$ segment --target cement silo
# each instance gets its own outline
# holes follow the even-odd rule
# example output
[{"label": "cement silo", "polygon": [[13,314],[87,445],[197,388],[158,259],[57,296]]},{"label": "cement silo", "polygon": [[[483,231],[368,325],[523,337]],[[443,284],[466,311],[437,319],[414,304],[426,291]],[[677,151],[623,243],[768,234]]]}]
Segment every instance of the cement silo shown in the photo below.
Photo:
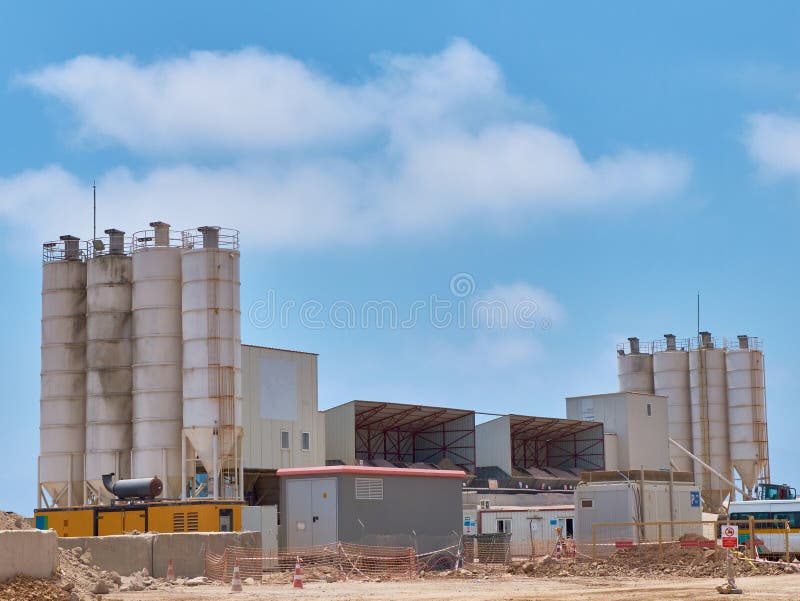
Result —
[{"label": "cement silo", "polygon": [[79,505],[83,502],[83,456],[85,447],[86,351],[86,265],[78,237],[66,235],[56,241],[43,244],[40,421],[40,455],[38,461],[38,507]]},{"label": "cement silo", "polygon": [[[730,463],[725,349],[716,347],[710,333],[703,332],[689,355],[692,428],[692,449],[694,454],[728,479],[732,479],[732,471]],[[720,508],[731,491],[731,486],[709,470],[695,462],[695,482],[701,488],[703,497],[709,508],[714,511]]]},{"label": "cement silo", "polygon": [[757,339],[746,336],[738,336],[738,348],[729,349],[726,357],[730,455],[732,465],[740,477],[742,486],[748,493],[752,493],[760,477],[768,477],[768,454],[764,362],[764,358]]},{"label": "cement silo", "polygon": [[163,496],[167,498],[179,498],[181,493],[181,442],[182,416],[182,330],[181,233],[171,232],[167,223],[154,222],[149,224],[154,229],[136,233],[133,237],[132,331],[133,361],[131,477],[136,478],[160,477],[164,485]]},{"label": "cement silo", "polygon": [[86,503],[109,502],[111,496],[102,483],[102,474],[114,472],[119,479],[130,478],[132,382],[131,372],[132,356],[131,339],[132,263],[129,244],[125,242],[124,232],[113,229],[106,230],[107,239],[93,241],[87,248],[92,257],[87,262],[87,331],[86,354],[87,367],[86,388],[86,443],[85,466]]},{"label": "cement silo", "polygon": [[[688,341],[682,341],[678,344],[674,335],[666,333],[664,343],[653,355],[654,385],[655,394],[668,397],[669,436],[691,452],[693,448],[693,444]],[[693,459],[670,444],[670,461],[676,470],[690,472],[694,472],[694,463]]]},{"label": "cement silo", "polygon": [[627,352],[624,346],[618,349],[618,375],[620,391],[654,393],[653,368],[653,358],[652,354],[640,352],[639,338],[630,337]]},{"label": "cement silo", "polygon": [[[241,468],[241,366],[238,232],[208,226],[183,232],[182,269],[183,402],[183,468],[187,473],[182,477],[183,487],[188,481],[193,495],[204,486],[213,498],[241,498],[243,494]],[[202,472],[206,474],[207,480],[202,483]]]}]

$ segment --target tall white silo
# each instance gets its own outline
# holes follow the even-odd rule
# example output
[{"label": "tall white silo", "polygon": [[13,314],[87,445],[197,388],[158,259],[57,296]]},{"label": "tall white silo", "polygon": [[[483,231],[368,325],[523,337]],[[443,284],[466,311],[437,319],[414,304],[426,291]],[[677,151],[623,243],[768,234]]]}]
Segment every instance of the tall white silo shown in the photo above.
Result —
[{"label": "tall white silo", "polygon": [[40,455],[38,461],[38,506],[61,506],[80,505],[83,501],[83,459],[85,447],[86,345],[86,266],[78,237],[61,235],[60,241],[45,243],[43,247],[40,423]]},{"label": "tall white silo", "polygon": [[653,356],[648,353],[640,353],[639,338],[630,337],[628,347],[629,351],[626,355],[624,347],[618,351],[618,376],[620,391],[654,393],[653,368]]},{"label": "tall white silo", "polygon": [[[693,449],[693,453],[728,479],[732,479],[729,447],[726,366],[725,348],[716,348],[709,332],[702,332],[696,348],[691,349],[689,359]],[[695,461],[695,479],[709,508],[715,511],[721,506],[731,491],[731,486]]]},{"label": "tall white silo", "polygon": [[102,484],[102,474],[114,472],[119,479],[130,478],[132,388],[131,366],[132,362],[131,328],[132,276],[132,259],[122,231],[111,229],[105,231],[109,238],[94,241],[87,247],[92,256],[87,262],[87,322],[86,435],[85,476],[87,502],[108,502],[112,497]]},{"label": "tall white silo", "polygon": [[[674,335],[666,334],[663,349],[654,353],[653,360],[655,394],[668,397],[668,414],[669,436],[689,451],[693,450],[693,442],[688,341],[683,341],[679,346]],[[690,472],[694,471],[694,460],[670,443],[670,461],[676,470]]]},{"label": "tall white silo", "polygon": [[726,357],[730,452],[732,466],[741,478],[742,486],[750,494],[757,484],[760,476],[768,474],[768,456],[764,361],[763,353],[758,347],[758,340],[746,336],[738,336],[739,348],[729,349]]},{"label": "tall white silo", "polygon": [[183,486],[190,482],[195,492],[202,486],[195,477],[198,470],[207,474],[208,480],[206,484],[209,495],[216,498],[241,498],[243,494],[241,471],[241,439],[243,431],[241,417],[241,371],[240,294],[238,232],[209,226],[183,232],[182,269],[183,401],[183,427],[184,461],[182,466],[186,473],[182,478]]},{"label": "tall white silo", "polygon": [[162,222],[154,222],[149,224],[154,229],[134,234],[132,256],[133,272],[132,295],[132,341],[133,347],[132,436],[131,473],[132,478],[160,477],[164,485],[163,497],[168,498],[179,498],[181,493],[181,447],[183,374],[182,369],[182,328],[181,233],[170,232],[170,225]]}]

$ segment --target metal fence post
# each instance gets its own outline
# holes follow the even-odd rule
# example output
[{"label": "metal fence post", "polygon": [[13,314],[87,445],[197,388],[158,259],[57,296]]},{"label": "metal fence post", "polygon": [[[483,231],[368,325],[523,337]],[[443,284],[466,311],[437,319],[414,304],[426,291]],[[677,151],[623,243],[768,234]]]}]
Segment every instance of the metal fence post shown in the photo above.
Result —
[{"label": "metal fence post", "polygon": [[791,561],[789,542],[790,526],[788,519],[785,523],[785,530],[784,534],[785,538],[785,560],[787,563]]},{"label": "metal fence post", "polygon": [[662,525],[660,521],[657,525],[658,548],[659,550],[659,561],[663,562],[663,558],[662,537]]},{"label": "metal fence post", "polygon": [[752,514],[748,516],[748,523],[750,546],[750,555],[751,559],[755,559],[756,554],[755,537],[755,519]]},{"label": "metal fence post", "polygon": [[596,559],[596,524],[592,524],[592,560]]}]

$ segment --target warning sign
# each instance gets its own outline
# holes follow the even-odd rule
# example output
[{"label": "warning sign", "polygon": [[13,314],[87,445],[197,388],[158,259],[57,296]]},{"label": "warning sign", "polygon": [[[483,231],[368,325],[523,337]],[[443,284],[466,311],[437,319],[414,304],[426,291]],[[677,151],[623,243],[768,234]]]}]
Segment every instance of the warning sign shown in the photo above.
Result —
[{"label": "warning sign", "polygon": [[732,525],[723,525],[722,530],[722,548],[736,548],[738,545],[738,526]]}]

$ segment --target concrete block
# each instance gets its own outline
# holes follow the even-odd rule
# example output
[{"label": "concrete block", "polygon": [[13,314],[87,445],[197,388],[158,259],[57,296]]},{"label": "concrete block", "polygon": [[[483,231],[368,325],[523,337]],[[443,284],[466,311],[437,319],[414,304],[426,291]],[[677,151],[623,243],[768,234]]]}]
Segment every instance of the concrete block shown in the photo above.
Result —
[{"label": "concrete block", "polygon": [[7,580],[17,575],[24,575],[35,578],[53,578],[58,565],[58,538],[56,532],[52,530],[45,531],[35,530],[18,530],[10,531],[2,530],[0,534],[0,581]]},{"label": "concrete block", "polygon": [[151,573],[153,568],[153,540],[156,535],[148,534],[141,535],[120,535],[89,537],[67,537],[58,539],[58,546],[65,549],[80,547],[85,551],[89,551],[93,559],[93,563],[103,569],[117,572],[121,575],[128,575],[145,568]]},{"label": "concrete block", "polygon": [[173,560],[174,569],[177,576],[190,578],[204,575],[204,554],[206,549],[213,553],[222,554],[227,546],[234,546],[261,549],[261,532],[234,532],[228,533],[206,532],[197,533],[168,533],[154,535],[153,548],[153,569],[151,573],[156,577],[165,577],[169,559]]}]

